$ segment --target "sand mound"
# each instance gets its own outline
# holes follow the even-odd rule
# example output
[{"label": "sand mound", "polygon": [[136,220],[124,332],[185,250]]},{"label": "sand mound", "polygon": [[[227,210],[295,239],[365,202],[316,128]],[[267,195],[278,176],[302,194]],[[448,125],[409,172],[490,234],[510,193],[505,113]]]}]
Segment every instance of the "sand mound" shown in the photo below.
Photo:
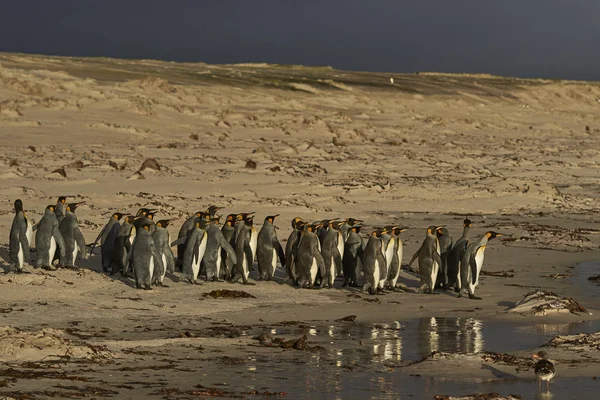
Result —
[{"label": "sand mound", "polygon": [[43,359],[54,358],[83,358],[87,359],[112,358],[113,356],[111,352],[102,347],[90,345],[84,342],[69,337],[66,332],[61,330],[48,328],[32,332],[23,331],[9,326],[0,327],[0,361],[39,361]]}]

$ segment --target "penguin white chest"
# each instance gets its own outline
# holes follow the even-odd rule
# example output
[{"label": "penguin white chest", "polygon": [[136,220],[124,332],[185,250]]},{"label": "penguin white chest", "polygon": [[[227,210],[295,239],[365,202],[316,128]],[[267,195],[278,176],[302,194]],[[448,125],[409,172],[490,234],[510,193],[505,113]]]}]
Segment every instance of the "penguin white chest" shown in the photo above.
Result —
[{"label": "penguin white chest", "polygon": [[50,239],[50,248],[48,258],[48,266],[52,265],[52,263],[57,246],[56,240],[55,239],[53,235]]},{"label": "penguin white chest", "polygon": [[75,263],[77,255],[79,248],[77,243],[75,240],[73,253],[72,256],[73,265]]},{"label": "penguin white chest", "polygon": [[274,248],[272,254],[272,259],[273,273],[274,275],[277,265],[277,252]]},{"label": "penguin white chest", "polygon": [[379,261],[376,260],[375,262],[373,274],[374,283],[375,289],[380,285],[380,268]]},{"label": "penguin white chest", "polygon": [[483,265],[484,259],[485,249],[486,248],[482,247],[477,251],[475,258],[475,262],[477,267],[477,275],[475,278],[475,282],[474,286],[478,285],[479,276]]},{"label": "penguin white chest", "polygon": [[24,254],[22,244],[19,242],[18,258],[19,268],[21,268],[23,267],[24,259]]},{"label": "penguin white chest", "polygon": [[26,232],[26,236],[28,240],[29,246],[31,247],[33,243],[33,232],[32,225],[29,220],[26,220],[26,226],[27,224]]},{"label": "penguin white chest", "polygon": [[154,275],[154,256],[151,255],[150,257],[149,264],[149,273],[150,281],[151,283]]},{"label": "penguin white chest", "polygon": [[317,274],[318,268],[317,261],[315,257],[312,258],[312,263],[310,269],[311,284],[312,286],[315,282]]}]

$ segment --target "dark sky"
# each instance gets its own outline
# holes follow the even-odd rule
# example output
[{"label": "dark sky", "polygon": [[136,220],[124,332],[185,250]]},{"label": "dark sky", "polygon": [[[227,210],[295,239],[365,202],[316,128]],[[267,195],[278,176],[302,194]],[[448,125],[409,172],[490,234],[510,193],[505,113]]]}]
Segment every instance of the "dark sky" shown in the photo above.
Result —
[{"label": "dark sky", "polygon": [[0,51],[82,56],[102,56],[216,63],[260,62],[288,64],[329,65],[339,69],[402,72],[427,71],[460,72],[484,72],[502,75],[600,80],[600,1],[596,0],[329,0],[141,0],[137,1],[89,0],[8,0],[2,2],[0,10]]}]

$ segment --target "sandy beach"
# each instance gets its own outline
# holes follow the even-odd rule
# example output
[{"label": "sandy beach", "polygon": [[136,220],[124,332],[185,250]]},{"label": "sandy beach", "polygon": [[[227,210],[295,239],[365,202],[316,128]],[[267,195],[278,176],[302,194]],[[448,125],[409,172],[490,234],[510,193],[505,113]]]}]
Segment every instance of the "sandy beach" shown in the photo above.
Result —
[{"label": "sandy beach", "polygon": [[[77,269],[46,271],[27,266],[24,274],[0,274],[0,361],[0,397],[23,399],[94,397],[187,399],[207,397],[244,398],[427,398],[494,392],[526,398],[563,398],[579,387],[579,398],[596,398],[600,373],[600,337],[591,336],[577,345],[555,342],[545,347],[559,370],[549,393],[539,393],[529,356],[559,335],[600,332],[600,285],[586,279],[600,272],[599,188],[600,156],[600,83],[519,79],[482,75],[362,73],[312,67],[257,64],[215,65],[95,58],[69,58],[0,53],[0,204],[0,256],[4,269],[8,266],[8,239],[15,199],[22,198],[28,218],[39,222],[46,206],[64,194],[74,201],[87,201],[77,212],[86,242],[91,244],[114,211],[134,213],[140,207],[159,209],[156,219],[175,218],[169,229],[173,238],[186,217],[213,204],[224,207],[222,214],[255,211],[258,228],[266,215],[277,214],[278,237],[284,246],[295,216],[310,220],[353,217],[365,220],[365,229],[390,224],[404,226],[404,265],[419,247],[430,224],[446,225],[455,239],[460,238],[464,216],[473,220],[473,238],[491,230],[507,235],[489,243],[477,300],[459,298],[451,291],[430,295],[417,293],[418,275],[402,270],[400,281],[406,290],[376,297],[348,288],[305,290],[283,284],[284,271],[279,269],[276,281],[249,286],[218,281],[196,286],[179,281],[179,274],[167,275],[166,286],[149,291],[136,290],[131,280],[103,274],[99,254],[78,262]],[[511,311],[526,294],[542,289],[577,301],[587,311],[538,314]],[[265,333],[290,340],[307,335],[308,345],[283,348],[254,338]],[[237,299],[213,298],[206,294],[218,289],[241,290],[254,297]],[[157,161],[161,170],[139,168],[150,157]],[[484,352],[506,353],[517,358],[505,361]],[[335,321],[348,315],[352,321]]]}]

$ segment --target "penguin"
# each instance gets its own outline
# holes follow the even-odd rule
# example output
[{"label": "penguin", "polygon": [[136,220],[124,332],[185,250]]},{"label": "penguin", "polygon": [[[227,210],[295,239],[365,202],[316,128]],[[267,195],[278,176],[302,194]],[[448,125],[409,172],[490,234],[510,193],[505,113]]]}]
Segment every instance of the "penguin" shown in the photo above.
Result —
[{"label": "penguin", "polygon": [[448,229],[444,227],[436,230],[436,235],[438,240],[439,246],[439,251],[442,262],[438,275],[436,282],[436,287],[441,285],[444,289],[448,289],[448,270],[447,270],[449,254],[453,244],[453,240]]},{"label": "penguin", "polygon": [[111,276],[120,271],[124,275],[126,275],[127,267],[125,263],[131,250],[136,233],[136,230],[133,224],[136,217],[132,215],[125,216],[125,218],[119,229],[115,238],[114,246],[112,256],[112,264]]},{"label": "penguin", "polygon": [[171,244],[171,246],[179,245],[183,243],[184,247],[183,260],[181,278],[193,284],[200,284],[197,280],[200,270],[200,266],[206,250],[207,244],[207,232],[202,228],[203,224],[202,220],[197,220],[193,229],[189,233],[187,237],[180,238]]},{"label": "penguin", "polygon": [[398,280],[400,271],[403,254],[403,245],[402,241],[399,237],[400,233],[406,231],[406,229],[395,227],[391,230],[391,234],[395,241],[394,246],[392,261],[389,267],[386,285],[389,290],[396,291],[396,284]]},{"label": "penguin", "polygon": [[157,277],[157,284],[164,287],[163,282],[166,272],[174,273],[175,267],[175,259],[170,246],[171,240],[170,235],[167,228],[172,220],[166,219],[164,220],[160,220],[156,223],[155,230],[152,235],[156,249],[163,265],[162,274]]},{"label": "penguin", "polygon": [[546,381],[546,391],[550,390],[549,389],[549,381],[554,377],[556,372],[554,364],[549,360],[546,352],[544,351],[540,351],[531,357],[536,361],[534,368],[535,373],[538,378],[538,391],[541,387],[541,381]]},{"label": "penguin", "polygon": [[392,226],[387,226],[381,229],[380,237],[382,244],[382,251],[384,255],[386,261],[383,266],[381,266],[379,289],[383,290],[386,286],[390,269],[393,262],[396,254],[396,240],[393,234],[393,230],[398,227]]},{"label": "penguin", "polygon": [[504,235],[489,230],[482,238],[469,244],[465,251],[460,265],[461,285],[461,289],[457,297],[462,297],[463,292],[467,291],[470,299],[482,299],[475,296],[475,290],[479,282],[479,276],[483,265],[486,246],[490,240]]},{"label": "penguin", "polygon": [[[188,218],[182,225],[178,233],[178,240],[183,238],[187,238],[189,234],[194,228],[197,222],[201,219],[211,218],[206,213],[202,211],[198,211]],[[181,270],[183,263],[183,258],[185,251],[185,240],[183,243],[177,246],[177,253],[176,266],[178,270]]]},{"label": "penguin", "polygon": [[319,222],[314,222],[313,225],[318,225],[318,227],[316,233],[319,239],[319,244],[320,242],[321,248],[326,235],[330,228],[330,223],[338,219],[336,218],[327,220],[322,220]]},{"label": "penguin", "polygon": [[63,237],[59,229],[59,224],[55,212],[55,205],[48,205],[42,218],[39,223],[32,228],[36,231],[36,235],[35,240],[37,256],[35,267],[41,267],[47,269],[55,269],[53,262],[56,252],[59,251],[59,263],[63,263],[65,255],[65,245]]},{"label": "penguin", "polygon": [[286,243],[285,258],[285,265],[287,276],[287,281],[291,281],[295,287],[298,283],[298,275],[295,267],[294,256],[300,240],[302,231],[305,223],[300,217],[296,217],[291,221],[292,231],[290,234]]},{"label": "penguin", "polygon": [[[229,214],[226,218],[225,222],[221,229],[224,239],[229,243],[232,248],[235,244],[233,238],[235,230],[234,226],[236,219],[237,214]],[[222,248],[221,253],[221,259],[222,263],[221,268],[222,274],[225,280],[228,280],[232,278],[231,274],[235,263],[227,254],[226,250]]]},{"label": "penguin", "polygon": [[380,287],[381,277],[381,271],[386,262],[383,250],[382,241],[380,237],[383,232],[380,230],[373,230],[364,249],[362,261],[365,281],[362,288],[362,292],[368,292],[371,294],[381,293]]},{"label": "penguin", "polygon": [[329,221],[329,228],[325,233],[321,245],[321,251],[325,265],[325,276],[323,276],[323,283],[328,285],[330,289],[333,288],[335,279],[342,271],[342,265],[344,249],[344,239],[340,227],[344,225],[346,221],[337,221]]},{"label": "penguin", "polygon": [[454,244],[449,252],[447,259],[447,276],[448,278],[447,287],[454,287],[457,294],[460,290],[461,285],[460,276],[460,263],[469,242],[469,232],[473,223],[466,216],[463,222],[463,231],[462,235]]},{"label": "penguin", "polygon": [[246,219],[250,216],[254,215],[255,213],[256,212],[251,212],[249,213],[240,213],[236,215],[236,217],[234,227],[234,233],[232,239],[232,245],[235,249],[235,244],[237,240],[237,237],[242,229],[246,226]]},{"label": "penguin", "polygon": [[23,266],[25,262],[29,263],[30,244],[32,244],[32,235],[29,234],[29,231],[33,232],[33,228],[27,218],[23,209],[23,202],[18,198],[14,203],[15,216],[11,228],[9,236],[9,248],[10,260],[9,271],[22,272]]},{"label": "penguin", "polygon": [[210,219],[212,219],[216,216],[216,212],[224,208],[213,205],[211,205],[207,208],[205,213],[209,215]]},{"label": "penguin", "polygon": [[135,242],[128,254],[125,265],[132,265],[137,289],[142,288],[146,290],[151,290],[151,285],[159,280],[159,276],[164,276],[164,268],[163,261],[156,247],[152,234],[150,233],[151,223],[146,222],[141,225],[139,230],[136,234]]},{"label": "penguin", "polygon": [[67,196],[62,196],[58,197],[57,203],[55,207],[55,214],[59,223],[60,224],[65,215],[65,208]]},{"label": "penguin", "polygon": [[146,208],[140,208],[136,214],[136,218],[133,224],[138,232],[142,225],[147,223],[150,227],[150,233],[152,234],[155,228],[155,224],[153,220],[155,215],[159,210],[155,210]]},{"label": "penguin", "polygon": [[279,214],[266,217],[257,237],[257,251],[256,255],[260,280],[271,280],[275,274],[278,258],[282,266],[285,266],[285,256],[281,245],[278,239],[276,229],[274,225],[275,218],[279,216]]},{"label": "penguin", "polygon": [[365,221],[353,218],[347,218],[345,224],[340,227],[340,232],[341,230],[344,240],[346,240],[347,239],[351,231],[351,227],[358,223],[361,223]]},{"label": "penguin", "polygon": [[59,226],[59,229],[63,237],[65,245],[65,261],[62,266],[75,266],[76,257],[79,252],[86,261],[89,258],[86,250],[86,246],[84,238],[79,228],[79,221],[75,213],[75,211],[80,205],[86,202],[80,202],[78,203],[70,203],[66,206],[65,215]]},{"label": "penguin", "polygon": [[432,294],[434,293],[435,285],[438,274],[439,268],[442,263],[439,251],[439,245],[436,233],[437,230],[444,226],[429,226],[426,231],[426,237],[421,246],[413,256],[408,265],[408,269],[418,257],[419,267],[419,272],[421,281],[420,292],[424,291]]},{"label": "penguin", "polygon": [[[221,228],[219,226],[219,218],[213,218],[212,223],[207,225],[206,231],[207,235],[207,242],[203,260],[206,272],[206,280],[218,281],[221,276],[221,269],[223,265],[222,258],[224,253],[229,261],[234,264],[237,260],[234,249],[224,235]],[[227,220],[226,223],[231,223],[233,219]]]},{"label": "penguin", "polygon": [[[318,237],[315,232],[320,228],[320,224],[304,224],[303,229],[300,235],[300,239],[294,255],[294,269],[297,276],[299,287],[310,288],[316,284],[317,275],[319,272],[322,276],[326,276],[325,265],[320,249]],[[326,281],[322,280],[321,285]]]},{"label": "penguin", "polygon": [[120,221],[125,214],[116,212],[111,215],[108,222],[103,228],[95,240],[90,249],[89,255],[91,256],[98,241],[100,241],[103,272],[106,272],[110,270],[112,262],[112,257],[115,241],[120,228]]},{"label": "penguin", "polygon": [[[353,287],[361,287],[358,283],[358,278],[363,269],[362,264],[363,250],[364,242],[359,233],[362,226],[354,224],[349,229],[344,245],[344,255],[342,260],[344,280],[342,287],[350,286]],[[346,227],[345,223],[342,227]]]},{"label": "penguin", "polygon": [[232,280],[235,284],[241,277],[244,284],[249,284],[248,279],[250,271],[253,265],[256,252],[257,242],[256,231],[253,226],[253,221],[254,215],[246,215],[244,222],[244,226],[240,228],[239,232],[236,236],[235,248],[236,260],[237,262],[234,268],[234,275]]}]

